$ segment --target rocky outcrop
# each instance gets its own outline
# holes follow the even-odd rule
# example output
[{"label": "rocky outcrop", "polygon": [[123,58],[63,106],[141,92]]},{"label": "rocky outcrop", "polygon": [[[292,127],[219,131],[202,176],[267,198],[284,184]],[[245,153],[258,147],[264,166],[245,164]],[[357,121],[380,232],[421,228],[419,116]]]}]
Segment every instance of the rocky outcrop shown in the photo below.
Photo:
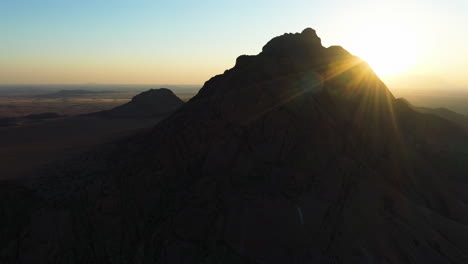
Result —
[{"label": "rocky outcrop", "polygon": [[462,129],[446,120],[418,113],[402,101],[396,100],[367,64],[339,47],[324,48],[312,28],[299,33],[283,35],[270,41],[259,55],[238,57],[235,67],[209,80],[197,95],[148,133],[103,146],[98,150],[43,172],[44,178],[24,182],[2,197],[0,224],[5,235],[0,236],[0,262],[9,263],[358,263],[466,263],[468,259],[468,210],[465,205],[468,198],[459,186],[466,186],[466,153],[468,137]]},{"label": "rocky outcrop", "polygon": [[110,110],[99,112],[91,115],[96,115],[110,117],[159,117],[167,115],[178,109],[184,102],[180,99],[170,90],[166,88],[162,88],[158,89],[151,89],[134,96],[131,101],[123,105]]}]

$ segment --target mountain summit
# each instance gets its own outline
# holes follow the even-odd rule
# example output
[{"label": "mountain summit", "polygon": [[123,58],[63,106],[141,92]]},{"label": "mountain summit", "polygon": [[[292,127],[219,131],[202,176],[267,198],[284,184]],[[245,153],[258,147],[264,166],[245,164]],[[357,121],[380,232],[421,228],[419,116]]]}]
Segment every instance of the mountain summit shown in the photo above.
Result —
[{"label": "mountain summit", "polygon": [[107,145],[85,156],[42,172],[42,179],[2,185],[0,222],[5,234],[0,237],[0,260],[4,263],[137,263],[468,263],[468,219],[467,198],[462,189],[468,182],[464,177],[468,171],[462,164],[467,161],[468,135],[459,126],[441,118],[416,112],[403,101],[396,100],[368,64],[339,47],[323,47],[314,30],[307,29],[300,33],[283,35],[272,39],[257,56],[240,56],[233,68],[207,81],[198,94],[148,133]]},{"label": "mountain summit", "polygon": [[102,116],[117,117],[159,117],[167,115],[179,108],[184,102],[173,93],[170,89],[164,88],[158,89],[151,89],[134,96],[131,101],[125,104],[109,110],[96,113],[94,115],[98,114]]}]

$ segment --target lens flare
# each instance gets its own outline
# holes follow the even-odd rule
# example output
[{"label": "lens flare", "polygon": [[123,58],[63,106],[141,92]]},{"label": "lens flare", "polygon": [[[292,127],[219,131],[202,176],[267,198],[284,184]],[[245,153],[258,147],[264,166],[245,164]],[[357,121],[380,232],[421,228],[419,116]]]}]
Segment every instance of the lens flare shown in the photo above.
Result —
[{"label": "lens flare", "polygon": [[387,25],[377,24],[363,26],[356,35],[349,48],[352,53],[360,57],[367,62],[380,77],[388,77],[408,71],[418,62],[418,38],[411,30],[399,25],[391,24]]}]

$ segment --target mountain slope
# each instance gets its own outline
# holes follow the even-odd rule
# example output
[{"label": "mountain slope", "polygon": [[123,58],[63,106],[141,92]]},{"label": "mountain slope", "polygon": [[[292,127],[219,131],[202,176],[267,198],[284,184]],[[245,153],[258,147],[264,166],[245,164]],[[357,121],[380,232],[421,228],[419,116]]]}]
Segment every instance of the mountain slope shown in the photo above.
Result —
[{"label": "mountain slope", "polygon": [[0,208],[3,215],[0,221],[4,233],[0,237],[0,260],[5,263],[354,263],[466,263],[468,259],[468,222],[467,197],[459,188],[467,185],[466,172],[468,137],[460,127],[444,119],[416,112],[404,101],[396,100],[368,65],[340,47],[323,47],[314,30],[306,29],[302,33],[288,34],[272,39],[257,56],[239,56],[234,68],[209,80],[196,96],[148,133],[103,146],[97,150],[42,172],[39,180],[4,184]]},{"label": "mountain slope", "polygon": [[421,113],[423,113],[432,114],[441,117],[459,125],[465,129],[467,132],[468,130],[468,117],[464,115],[442,107],[437,108],[419,107],[415,106],[411,104],[406,100],[402,98],[398,99],[403,100],[408,104],[415,110]]}]

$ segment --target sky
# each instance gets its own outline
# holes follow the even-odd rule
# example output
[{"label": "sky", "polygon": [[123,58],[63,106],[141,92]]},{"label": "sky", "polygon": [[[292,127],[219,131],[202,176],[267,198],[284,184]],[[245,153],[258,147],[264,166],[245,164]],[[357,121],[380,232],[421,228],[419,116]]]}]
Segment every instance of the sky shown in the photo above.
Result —
[{"label": "sky", "polygon": [[382,78],[391,82],[394,78],[416,76],[420,79],[444,81],[462,87],[468,87],[468,35],[465,31],[468,27],[468,0],[396,0],[392,1],[366,0],[330,0],[326,1],[300,0],[279,1],[275,0],[196,1],[180,0],[163,1],[149,0],[0,0],[0,84],[80,84],[84,83],[115,84],[202,84],[211,77],[233,67],[237,56],[244,54],[258,54],[263,46],[272,38],[287,32],[300,32],[307,27],[315,28],[324,46],[339,45],[368,61]]}]

